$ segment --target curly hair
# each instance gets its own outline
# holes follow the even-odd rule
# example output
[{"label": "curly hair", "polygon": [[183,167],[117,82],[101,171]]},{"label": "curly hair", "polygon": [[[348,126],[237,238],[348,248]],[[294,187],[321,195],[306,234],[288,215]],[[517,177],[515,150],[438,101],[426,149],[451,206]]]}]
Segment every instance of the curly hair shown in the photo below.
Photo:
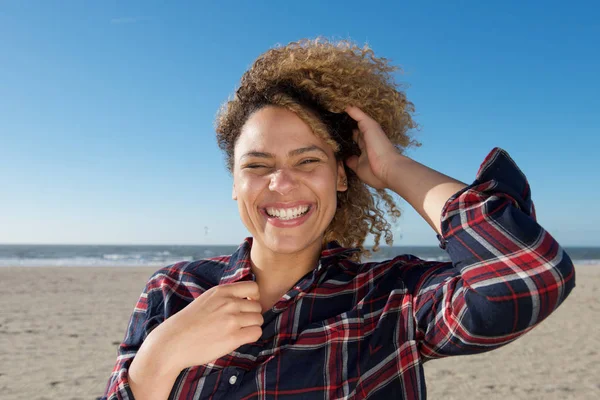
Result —
[{"label": "curly hair", "polygon": [[[255,112],[267,106],[278,106],[293,112],[306,123],[317,136],[332,146],[337,160],[345,161],[350,155],[359,155],[360,151],[352,138],[353,129],[357,129],[357,123],[343,110],[350,105],[357,106],[379,123],[388,137],[401,154],[407,147],[421,145],[409,137],[409,130],[418,127],[412,118],[414,106],[394,81],[391,73],[399,68],[389,64],[388,59],[375,57],[373,51],[366,45],[362,48],[347,40],[333,42],[319,36],[313,40],[305,39],[282,46],[277,46],[263,53],[243,75],[239,87],[234,95],[220,107],[216,118],[215,125],[219,147],[225,154],[228,170],[233,171],[235,144],[247,119]],[[367,186],[344,163],[348,184],[348,191],[338,192],[336,212],[324,235],[324,243],[334,240],[346,247],[355,247],[360,250],[353,258],[358,261],[363,256],[369,257],[371,253],[362,246],[369,232],[375,237],[373,251],[377,251],[382,235],[389,246],[394,242],[390,224],[386,219],[386,210],[394,222],[401,214],[391,195],[384,190],[375,190]]]}]

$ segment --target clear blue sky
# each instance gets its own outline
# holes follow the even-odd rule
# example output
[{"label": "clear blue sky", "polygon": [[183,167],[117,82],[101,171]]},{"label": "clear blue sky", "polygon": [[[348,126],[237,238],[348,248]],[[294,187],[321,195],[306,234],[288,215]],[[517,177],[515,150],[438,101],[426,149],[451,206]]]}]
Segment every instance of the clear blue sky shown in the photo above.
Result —
[{"label": "clear blue sky", "polygon": [[[0,243],[195,244],[237,244],[247,235],[231,197],[231,180],[215,142],[213,120],[218,107],[235,89],[240,77],[257,56],[273,46],[308,37],[350,38],[360,44],[368,43],[378,56],[386,57],[405,71],[396,80],[410,86],[406,92],[417,108],[416,120],[423,126],[417,137],[424,145],[408,154],[416,160],[470,184],[483,158],[495,145],[506,149],[528,177],[541,224],[564,245],[600,245],[598,154],[600,147],[600,50],[600,8],[596,2],[518,1],[488,2],[398,1],[207,2],[117,1],[1,1],[0,5]],[[436,245],[435,233],[404,201],[404,215],[398,224],[396,245]]]}]

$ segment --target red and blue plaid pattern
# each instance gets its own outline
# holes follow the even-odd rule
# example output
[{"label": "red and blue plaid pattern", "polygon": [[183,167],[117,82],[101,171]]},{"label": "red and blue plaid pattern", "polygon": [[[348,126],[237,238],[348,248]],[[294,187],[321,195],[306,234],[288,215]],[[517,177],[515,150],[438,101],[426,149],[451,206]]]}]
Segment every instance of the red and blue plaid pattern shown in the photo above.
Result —
[{"label": "red and blue plaid pattern", "polygon": [[[439,236],[440,244],[450,255],[452,262],[425,261],[411,255],[402,255],[384,262],[356,263],[348,257],[357,249],[345,249],[333,242],[323,251],[318,268],[307,274],[264,315],[263,334],[257,342],[245,345],[211,363],[182,370],[172,389],[169,399],[324,399],[426,399],[423,363],[433,358],[489,351],[511,342],[536,326],[561,304],[575,286],[575,270],[569,257],[555,240],[537,222],[527,179],[504,150],[495,148],[485,159],[473,183],[451,197],[444,206],[441,217],[443,235]],[[149,280],[133,312],[103,399],[134,399],[128,384],[127,370],[143,341],[151,330],[215,285],[253,279],[249,257],[252,239],[248,238],[233,255],[204,260],[179,263],[160,269]]]}]

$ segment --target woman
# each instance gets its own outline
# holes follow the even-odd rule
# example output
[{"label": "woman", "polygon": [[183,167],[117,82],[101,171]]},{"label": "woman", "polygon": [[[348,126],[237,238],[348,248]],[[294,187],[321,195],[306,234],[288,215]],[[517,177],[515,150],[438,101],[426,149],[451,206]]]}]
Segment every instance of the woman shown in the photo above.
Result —
[{"label": "woman", "polygon": [[[401,151],[412,144],[407,132],[416,126],[411,117],[414,108],[390,77],[394,66],[349,42],[302,41],[268,51],[245,73],[235,97],[226,103],[217,117],[217,137],[233,176],[232,198],[237,202],[241,219],[252,235],[230,256],[175,264],[159,270],[150,278],[134,310],[104,397],[112,399],[184,399],[320,398],[426,399],[423,363],[432,358],[489,351],[522,336],[556,309],[573,289],[575,273],[572,262],[555,240],[537,223],[527,180],[505,151],[495,148],[485,159],[474,182],[469,186],[405,157]],[[383,235],[389,245],[392,237],[381,201],[393,219],[400,214],[387,189],[406,199],[437,233],[441,247],[448,251],[452,262],[429,262],[407,254],[384,262],[360,263],[368,253],[362,245],[368,232],[375,236],[375,251]]]}]

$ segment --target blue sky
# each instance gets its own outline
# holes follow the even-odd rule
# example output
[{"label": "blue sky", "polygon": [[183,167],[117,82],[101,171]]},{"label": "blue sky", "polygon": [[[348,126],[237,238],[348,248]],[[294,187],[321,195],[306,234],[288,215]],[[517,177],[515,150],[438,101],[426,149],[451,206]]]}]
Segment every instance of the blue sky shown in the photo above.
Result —
[{"label": "blue sky", "polygon": [[[495,145],[506,149],[528,177],[540,222],[562,245],[600,245],[599,189],[598,166],[600,99],[600,51],[600,7],[592,2],[532,2],[334,1],[260,2],[67,1],[56,2],[3,0],[0,9],[0,243],[189,244],[238,244],[247,234],[231,198],[231,180],[215,142],[213,120],[219,107],[237,87],[239,78],[256,57],[275,45],[321,35],[333,39],[349,38],[361,45],[368,43],[376,53],[404,69],[396,81],[409,85],[406,93],[417,109],[415,118],[422,128],[415,136],[424,145],[407,153],[416,160],[469,184],[483,159]],[[434,231],[404,202],[399,202],[404,212],[396,230],[396,245],[437,245]]]}]

